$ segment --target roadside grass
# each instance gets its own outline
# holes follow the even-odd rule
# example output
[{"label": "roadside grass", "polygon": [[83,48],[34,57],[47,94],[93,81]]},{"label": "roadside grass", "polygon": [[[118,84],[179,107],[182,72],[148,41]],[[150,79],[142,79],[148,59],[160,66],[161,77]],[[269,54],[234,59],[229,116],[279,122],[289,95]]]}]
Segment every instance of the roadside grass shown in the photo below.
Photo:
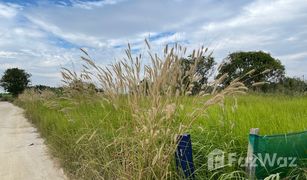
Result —
[{"label": "roadside grass", "polygon": [[[36,97],[40,95],[32,93],[30,98],[19,97],[17,103],[26,110],[26,114],[38,128],[44,138],[45,137],[52,150],[54,156],[59,158],[64,168],[72,177],[80,179],[103,179],[103,177],[112,177],[116,170],[113,165],[120,166],[121,162],[113,163],[116,159],[114,152],[118,152],[117,148],[121,148],[124,146],[114,144],[114,139],[122,139],[118,137],[130,135],[134,125],[129,108],[116,108],[107,103],[102,97],[98,97],[90,99],[85,99],[79,98],[79,103],[73,104],[67,100],[54,96],[48,98]],[[280,95],[276,96],[272,95],[268,96],[256,95],[243,95],[236,98],[227,97],[224,103],[211,107],[199,117],[197,119],[188,132],[192,137],[194,159],[196,167],[196,175],[199,179],[236,178],[246,178],[243,168],[235,165],[212,171],[208,171],[207,166],[207,155],[213,150],[217,148],[227,152],[235,152],[239,155],[246,156],[249,129],[255,127],[260,128],[260,134],[265,135],[295,132],[307,130],[307,96],[301,96],[293,97]],[[185,121],[189,121],[184,114],[188,114],[201,105],[196,103],[195,97],[182,97],[180,100],[181,108],[178,108],[176,118],[178,122]],[[172,168],[175,174],[174,164],[172,164]],[[124,123],[127,129],[122,129]],[[139,154],[140,158],[145,154]]]},{"label": "roadside grass", "polygon": [[14,98],[11,94],[5,93],[0,93],[0,101],[7,101],[11,102],[15,99]]},{"label": "roadside grass", "polygon": [[[221,83],[227,78],[227,73],[208,85],[203,85],[197,93],[193,94],[195,87],[200,80],[201,76],[198,71],[198,64],[202,59],[211,57],[208,49],[203,47],[192,51],[191,58],[196,59],[188,69],[182,67],[182,58],[187,56],[187,49],[177,44],[170,48],[165,46],[163,56],[152,51],[149,43],[145,40],[147,47],[146,54],[134,55],[129,44],[126,50],[126,57],[109,66],[101,67],[94,62],[86,51],[81,49],[84,54],[81,58],[83,62],[80,73],[63,68],[61,72],[65,84],[61,94],[56,94],[50,91],[40,91],[28,90],[21,95],[16,102],[25,109],[27,115],[39,129],[52,149],[54,155],[60,159],[67,173],[76,179],[180,179],[179,174],[175,169],[174,155],[177,145],[178,135],[188,132],[192,134],[196,167],[196,176],[200,179],[240,179],[247,178],[243,168],[236,166],[228,166],[215,171],[208,171],[206,165],[206,157],[211,150],[218,148],[227,152],[237,151],[239,155],[246,154],[249,128],[256,127],[260,128],[262,133],[279,133],[306,129],[305,125],[306,101],[305,97],[290,98],[281,96],[271,97],[251,96],[240,96],[235,100],[234,95],[244,94],[247,90],[244,84],[240,81],[243,76],[254,76],[255,69],[234,80],[228,86],[221,88]],[[141,64],[144,58],[152,63]],[[257,86],[265,82],[255,82],[252,86]]]}]

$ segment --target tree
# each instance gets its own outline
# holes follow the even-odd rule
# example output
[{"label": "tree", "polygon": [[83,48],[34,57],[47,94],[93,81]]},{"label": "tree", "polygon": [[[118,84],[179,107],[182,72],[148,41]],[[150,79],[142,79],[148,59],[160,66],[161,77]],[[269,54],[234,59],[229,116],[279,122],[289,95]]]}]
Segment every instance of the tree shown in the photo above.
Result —
[{"label": "tree", "polygon": [[[285,68],[278,59],[273,58],[270,54],[262,51],[255,52],[237,52],[229,54],[220,67],[218,74],[216,78],[220,78],[223,75],[227,73],[228,75],[226,79],[224,80],[223,85],[229,85],[234,79],[242,77],[241,81],[248,87],[251,87],[253,83],[258,82],[277,83],[281,81],[284,77],[285,73]],[[254,73],[248,73],[252,71]]]},{"label": "tree", "polygon": [[69,86],[70,90],[72,90],[76,92],[78,92],[78,94],[85,94],[83,93],[90,94],[94,94],[99,91],[96,87],[95,84],[88,82],[86,82],[81,79],[75,79],[71,81],[68,85],[68,88]]},{"label": "tree", "polygon": [[307,83],[302,80],[298,78],[292,77],[286,77],[279,83],[282,85],[282,89],[284,93],[288,94],[303,93],[307,91]]},{"label": "tree", "polygon": [[285,89],[286,90],[294,92],[303,92],[307,91],[307,83],[305,82],[299,78],[293,77],[294,78],[288,77],[285,78],[281,81],[283,82],[281,82]]},{"label": "tree", "polygon": [[45,85],[36,85],[32,86],[28,87],[28,88],[33,90],[39,93],[40,93],[47,90],[47,91],[51,91],[58,95],[61,95],[63,92],[63,87],[53,87]]},{"label": "tree", "polygon": [[30,79],[29,79],[31,75],[25,72],[25,70],[16,68],[10,68],[12,69],[7,69],[4,73],[4,74],[0,81],[0,84],[3,88],[14,96],[16,96],[21,93],[22,93],[25,88],[27,87],[30,82]]},{"label": "tree", "polygon": [[193,84],[192,93],[193,94],[195,94],[201,91],[206,84],[207,86],[209,77],[213,74],[216,63],[213,57],[209,56],[203,56],[196,58],[191,57],[193,56],[188,56],[188,58],[185,58],[181,59],[181,65],[183,69],[183,72],[188,72],[194,66],[195,66],[195,70],[194,71],[198,77],[195,81],[191,82],[191,77],[190,77],[185,74],[183,74],[184,78],[183,77],[184,82],[183,84],[188,87],[191,83]]},{"label": "tree", "polygon": [[285,77],[278,83],[264,84],[262,88],[264,93],[282,93],[290,95],[303,94],[306,92],[307,92],[307,82],[299,78],[295,77]]}]

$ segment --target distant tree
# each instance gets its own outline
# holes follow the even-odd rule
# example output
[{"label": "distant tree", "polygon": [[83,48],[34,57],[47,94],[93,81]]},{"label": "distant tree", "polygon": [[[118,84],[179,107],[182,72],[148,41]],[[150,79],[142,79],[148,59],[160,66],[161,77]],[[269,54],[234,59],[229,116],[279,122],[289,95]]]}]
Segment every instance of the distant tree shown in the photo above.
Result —
[{"label": "distant tree", "polygon": [[[231,81],[239,77],[244,77],[240,80],[248,87],[251,87],[253,83],[258,82],[278,83],[284,78],[285,72],[285,68],[278,59],[273,58],[270,54],[262,51],[258,51],[256,52],[237,52],[229,54],[224,61],[224,62],[220,67],[217,77],[218,78],[227,73],[228,75],[223,84],[224,85],[229,85]],[[251,70],[255,70],[255,73],[247,74],[247,73],[253,71]]]},{"label": "distant tree", "polygon": [[35,85],[30,87],[29,88],[36,90],[34,91],[39,91],[50,90],[54,88],[46,85]]},{"label": "distant tree", "polygon": [[185,58],[181,59],[181,65],[183,69],[183,72],[187,72],[192,68],[195,66],[195,70],[194,71],[199,78],[198,77],[196,81],[191,82],[191,77],[187,76],[188,75],[184,73],[183,84],[186,86],[188,86],[193,83],[192,94],[195,94],[202,90],[202,87],[207,85],[208,84],[208,80],[213,73],[214,71],[214,67],[216,63],[213,57],[209,56],[202,56],[198,58],[193,58],[192,56],[188,56],[188,58]]},{"label": "distant tree", "polygon": [[[183,74],[180,74],[179,82],[175,85],[173,93],[177,93],[177,90],[179,90],[180,94],[186,93],[185,91],[190,85],[192,88],[188,90],[191,90],[192,95],[196,94],[202,90],[202,87],[206,86],[208,84],[208,80],[211,75],[212,75],[214,71],[214,67],[216,64],[213,57],[209,56],[203,56],[196,58],[192,58],[192,56],[188,56],[187,58],[181,58],[179,61],[179,66],[181,69],[180,73],[181,72]],[[141,93],[148,94],[150,89],[154,86],[154,82],[152,82],[148,79],[144,79],[139,82],[137,89],[135,89],[131,90],[131,93]],[[199,77],[195,79],[192,77],[193,75]],[[189,73],[190,70],[193,73]]]},{"label": "distant tree", "polygon": [[307,91],[307,83],[302,80],[298,78],[287,77],[283,79],[280,84],[282,85],[283,89],[284,92],[287,93],[303,93]]},{"label": "distant tree", "polygon": [[84,93],[93,94],[97,92],[99,92],[96,88],[95,84],[87,82],[82,81],[84,80],[78,79],[74,79],[76,80],[72,80],[68,85],[68,86],[70,89],[80,93]]},{"label": "distant tree", "polygon": [[262,88],[264,93],[281,93],[290,95],[303,94],[306,92],[307,92],[307,83],[301,79],[300,78],[292,77],[285,77],[278,83],[264,84]]},{"label": "distant tree", "polygon": [[64,87],[53,87],[45,85],[33,85],[35,86],[31,86],[27,88],[32,89],[37,92],[41,93],[41,92],[46,90],[54,92],[54,93],[59,95],[62,94],[63,88]]},{"label": "distant tree", "polygon": [[21,93],[22,93],[25,88],[29,85],[30,81],[30,79],[29,79],[31,75],[25,72],[25,70],[16,68],[10,68],[12,69],[7,69],[4,73],[4,74],[0,81],[0,84],[3,88],[14,96],[16,96]]}]

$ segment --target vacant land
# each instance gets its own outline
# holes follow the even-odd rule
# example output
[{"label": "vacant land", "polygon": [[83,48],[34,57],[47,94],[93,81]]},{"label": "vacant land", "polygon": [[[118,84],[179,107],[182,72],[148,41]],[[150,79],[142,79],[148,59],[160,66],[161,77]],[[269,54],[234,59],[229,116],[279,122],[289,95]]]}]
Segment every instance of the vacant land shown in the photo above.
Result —
[{"label": "vacant land", "polygon": [[23,110],[9,103],[5,102],[0,102],[0,179],[10,180],[19,179],[29,180],[52,179],[52,180],[59,179],[65,179],[63,171],[56,167],[54,162],[50,158],[47,153],[47,149],[43,142],[43,139],[39,138],[35,128],[23,117]]},{"label": "vacant land", "polygon": [[[126,153],[122,142],[118,142],[122,134],[127,136],[136,124],[128,111],[124,111],[125,108],[114,107],[108,104],[103,97],[87,98],[76,98],[72,100],[63,99],[47,93],[38,95],[33,93],[20,98],[18,102],[26,111],[27,116],[35,123],[40,131],[52,148],[54,155],[60,159],[65,170],[74,177],[85,178],[96,178],[109,177],[120,172],[116,172],[116,166],[121,166],[124,162],[114,163],[119,152]],[[243,95],[236,97],[227,97],[224,103],[211,107],[198,118],[189,130],[192,137],[194,155],[194,159],[196,166],[196,175],[201,178],[234,177],[246,177],[244,169],[236,166],[226,167],[213,172],[207,170],[207,155],[216,148],[220,149],[227,152],[235,152],[239,155],[245,155],[247,150],[247,141],[250,128],[256,127],[260,129],[260,135],[276,134],[303,131],[307,129],[307,96],[301,96],[294,97],[279,95]],[[177,109],[174,118],[177,122],[190,121],[183,115],[190,114],[199,106],[204,105],[195,103],[195,97],[184,97],[180,100],[181,107]],[[120,128],[125,124],[125,129]],[[117,150],[123,148],[121,152]]]}]

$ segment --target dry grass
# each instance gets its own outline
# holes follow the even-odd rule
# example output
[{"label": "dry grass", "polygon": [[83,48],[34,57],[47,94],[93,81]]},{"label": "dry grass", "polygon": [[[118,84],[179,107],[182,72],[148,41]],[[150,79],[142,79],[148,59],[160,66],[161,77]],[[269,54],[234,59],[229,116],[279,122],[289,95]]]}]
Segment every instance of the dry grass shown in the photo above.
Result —
[{"label": "dry grass", "polygon": [[[208,98],[194,98],[195,102],[202,101],[202,105],[196,108],[191,112],[180,118],[176,118],[180,109],[185,109],[184,105],[180,103],[182,96],[190,95],[193,87],[193,82],[198,80],[201,76],[195,71],[198,61],[202,56],[206,56],[208,50],[203,48],[192,51],[192,57],[197,59],[188,72],[183,70],[180,59],[186,56],[187,49],[177,44],[173,47],[165,46],[164,53],[161,57],[157,54],[152,52],[149,43],[146,41],[148,52],[147,57],[151,59],[151,64],[142,64],[143,54],[133,57],[129,44],[124,59],[108,67],[101,67],[95,64],[86,51],[82,50],[84,54],[82,57],[84,64],[80,75],[67,69],[62,70],[63,81],[67,84],[65,92],[65,98],[74,103],[84,102],[79,99],[92,100],[98,96],[102,97],[104,103],[113,107],[115,111],[127,114],[118,128],[114,130],[112,137],[104,142],[103,139],[99,139],[99,143],[105,144],[105,150],[100,150],[109,152],[101,156],[111,156],[99,162],[102,171],[97,173],[95,178],[110,179],[169,179],[178,177],[173,164],[177,136],[187,131],[196,120],[205,113],[207,108],[215,104],[222,103],[226,95],[231,95],[245,92],[248,89],[237,79],[228,86],[222,90],[217,90],[220,84],[227,75],[223,76],[212,84],[213,90],[209,93],[205,86],[197,96],[208,96]],[[104,92],[98,95],[89,90],[89,83],[95,84]],[[76,141],[77,145],[87,135],[89,140],[94,137],[97,131],[95,131],[90,134],[85,134]],[[87,171],[87,167],[80,167],[80,171]],[[89,163],[83,163],[82,166],[87,166]]]}]

